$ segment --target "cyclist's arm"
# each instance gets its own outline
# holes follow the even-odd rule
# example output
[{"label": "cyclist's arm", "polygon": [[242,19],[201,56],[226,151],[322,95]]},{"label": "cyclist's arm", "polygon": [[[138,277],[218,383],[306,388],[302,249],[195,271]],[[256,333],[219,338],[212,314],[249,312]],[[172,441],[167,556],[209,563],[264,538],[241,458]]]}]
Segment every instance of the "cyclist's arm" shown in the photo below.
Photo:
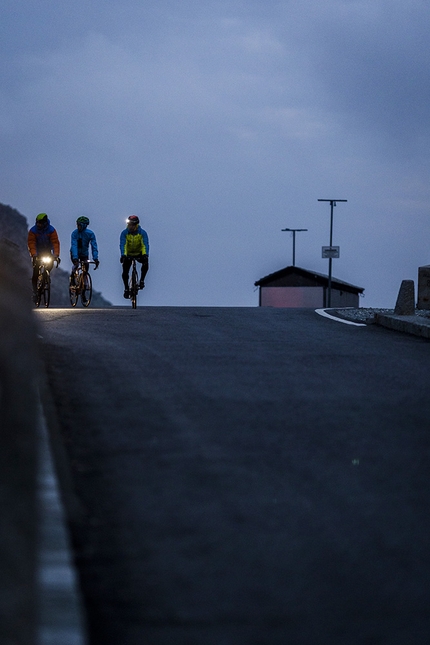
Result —
[{"label": "cyclist's arm", "polygon": [[144,245],[146,250],[146,253],[149,257],[149,241],[148,236],[145,230],[142,229],[142,236]]},{"label": "cyclist's arm", "polygon": [[123,256],[125,255],[125,251],[126,239],[127,232],[128,231],[124,230],[121,232],[120,239],[120,255]]},{"label": "cyclist's arm", "polygon": [[78,259],[78,252],[77,237],[78,231],[74,230],[71,235],[71,245],[70,252],[72,261]]},{"label": "cyclist's arm", "polygon": [[50,239],[53,250],[54,255],[57,257],[61,256],[60,255],[60,244],[59,240],[58,235],[55,229],[51,232],[50,237]]},{"label": "cyclist's arm", "polygon": [[33,257],[37,256],[36,235],[35,233],[30,230],[28,234],[28,249],[31,256]]},{"label": "cyclist's arm", "polygon": [[93,233],[90,239],[91,248],[92,252],[92,258],[94,261],[98,260],[98,248],[95,234]]}]

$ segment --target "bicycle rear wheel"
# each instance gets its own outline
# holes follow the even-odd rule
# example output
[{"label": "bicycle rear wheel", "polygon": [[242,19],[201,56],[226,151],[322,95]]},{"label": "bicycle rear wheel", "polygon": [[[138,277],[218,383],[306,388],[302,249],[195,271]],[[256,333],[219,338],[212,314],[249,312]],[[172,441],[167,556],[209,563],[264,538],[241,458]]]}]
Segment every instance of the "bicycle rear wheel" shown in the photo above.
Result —
[{"label": "bicycle rear wheel", "polygon": [[92,295],[92,281],[91,277],[89,273],[85,272],[82,277],[82,281],[81,302],[84,307],[88,307],[91,301]]},{"label": "bicycle rear wheel", "polygon": [[50,290],[51,282],[50,275],[48,271],[45,271],[43,282],[43,295],[44,303],[45,307],[48,307],[50,302]]}]

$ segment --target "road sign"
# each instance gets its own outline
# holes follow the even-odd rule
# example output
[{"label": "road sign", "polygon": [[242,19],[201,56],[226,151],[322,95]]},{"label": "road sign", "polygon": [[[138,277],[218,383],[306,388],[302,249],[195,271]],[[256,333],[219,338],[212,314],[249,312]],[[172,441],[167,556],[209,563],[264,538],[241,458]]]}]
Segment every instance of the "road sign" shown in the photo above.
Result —
[{"label": "road sign", "polygon": [[340,247],[338,246],[323,246],[322,249],[322,258],[339,258],[340,256]]}]

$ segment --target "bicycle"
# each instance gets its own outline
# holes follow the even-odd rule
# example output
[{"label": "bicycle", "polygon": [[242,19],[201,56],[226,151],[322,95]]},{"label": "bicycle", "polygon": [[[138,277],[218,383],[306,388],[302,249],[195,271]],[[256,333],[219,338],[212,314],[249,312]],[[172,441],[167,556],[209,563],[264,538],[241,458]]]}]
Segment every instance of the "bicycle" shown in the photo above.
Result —
[{"label": "bicycle", "polygon": [[[71,276],[69,287],[69,295],[71,306],[76,307],[80,295],[82,305],[87,308],[90,304],[92,296],[92,280],[88,270],[88,264],[95,264],[95,262],[80,259],[77,267],[74,272],[74,281]],[[97,266],[93,269],[96,270]]]},{"label": "bicycle", "polygon": [[[50,301],[50,297],[51,281],[50,272],[53,266],[54,258],[52,255],[45,255],[38,258],[39,266],[36,287],[36,291],[34,303],[37,308],[40,304],[43,296],[44,306],[48,308]],[[56,260],[58,267],[59,261]]]},{"label": "bicycle", "polygon": [[130,297],[133,309],[135,309],[137,305],[137,298],[139,287],[137,267],[135,258],[132,258],[131,276],[129,281],[129,285]]}]

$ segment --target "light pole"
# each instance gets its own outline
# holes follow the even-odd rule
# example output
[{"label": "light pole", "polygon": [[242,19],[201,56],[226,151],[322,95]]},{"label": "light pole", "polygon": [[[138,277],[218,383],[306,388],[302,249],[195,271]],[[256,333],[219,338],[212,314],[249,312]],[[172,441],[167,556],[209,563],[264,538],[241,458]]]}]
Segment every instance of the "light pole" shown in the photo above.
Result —
[{"label": "light pole", "polygon": [[282,229],[282,231],[289,231],[293,233],[293,262],[292,266],[295,266],[295,238],[296,232],[306,231],[309,229],[298,229],[284,228],[286,229]]},{"label": "light pole", "polygon": [[[337,202],[347,202],[347,200],[341,199],[333,200],[335,199],[318,199],[318,201],[330,202],[331,209],[330,226],[330,249],[332,248],[333,226],[333,207],[335,207]],[[328,288],[327,307],[331,307],[331,292],[332,270],[332,257],[330,254],[329,259],[329,271]]]}]

